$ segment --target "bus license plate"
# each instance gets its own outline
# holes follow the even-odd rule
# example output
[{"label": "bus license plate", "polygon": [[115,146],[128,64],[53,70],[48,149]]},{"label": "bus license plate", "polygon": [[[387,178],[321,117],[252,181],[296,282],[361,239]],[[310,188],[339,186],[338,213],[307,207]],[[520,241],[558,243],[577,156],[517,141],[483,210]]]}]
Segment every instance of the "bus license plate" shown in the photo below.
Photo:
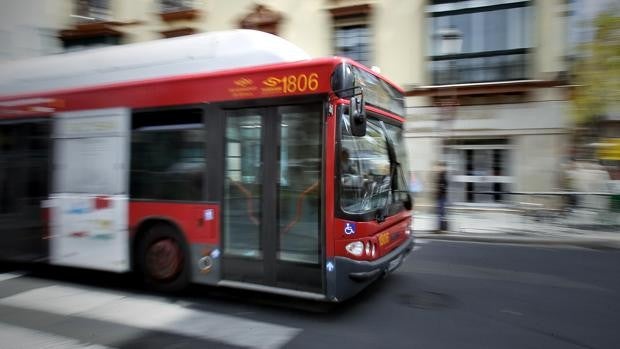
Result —
[{"label": "bus license plate", "polygon": [[379,235],[378,239],[379,241],[379,245],[382,246],[383,246],[389,243],[390,241],[390,236],[389,232],[384,232],[380,234]]}]

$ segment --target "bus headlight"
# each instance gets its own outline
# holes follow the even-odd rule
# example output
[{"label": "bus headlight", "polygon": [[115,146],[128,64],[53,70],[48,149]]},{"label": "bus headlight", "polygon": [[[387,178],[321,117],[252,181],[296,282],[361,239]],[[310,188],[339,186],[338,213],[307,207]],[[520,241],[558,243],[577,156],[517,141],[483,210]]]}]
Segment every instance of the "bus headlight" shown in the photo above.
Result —
[{"label": "bus headlight", "polygon": [[369,241],[367,241],[365,245],[365,252],[366,256],[371,256],[371,242]]},{"label": "bus headlight", "polygon": [[359,241],[348,243],[345,247],[346,250],[353,255],[358,257],[362,255],[364,250],[364,245],[363,243]]}]

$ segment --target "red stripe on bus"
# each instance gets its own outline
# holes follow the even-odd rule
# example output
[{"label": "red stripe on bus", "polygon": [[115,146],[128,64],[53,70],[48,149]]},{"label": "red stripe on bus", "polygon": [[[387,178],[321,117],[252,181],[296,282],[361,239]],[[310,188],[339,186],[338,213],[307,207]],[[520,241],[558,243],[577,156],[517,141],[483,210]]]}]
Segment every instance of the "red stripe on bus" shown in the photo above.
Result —
[{"label": "red stripe on bus", "polygon": [[[169,221],[179,228],[189,243],[219,244],[220,236],[220,221],[219,219],[220,209],[219,205],[213,204],[187,203],[154,202],[146,201],[131,201],[129,205],[129,220],[130,230],[135,232],[139,225],[143,222],[149,219],[161,219]],[[207,210],[213,210],[209,214]]]}]

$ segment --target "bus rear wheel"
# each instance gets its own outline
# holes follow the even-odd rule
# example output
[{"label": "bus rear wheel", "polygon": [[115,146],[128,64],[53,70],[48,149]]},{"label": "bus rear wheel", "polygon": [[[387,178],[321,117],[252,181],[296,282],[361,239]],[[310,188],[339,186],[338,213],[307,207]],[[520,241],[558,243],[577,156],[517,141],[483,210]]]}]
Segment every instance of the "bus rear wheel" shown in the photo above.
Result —
[{"label": "bus rear wheel", "polygon": [[179,232],[171,226],[166,224],[156,224],[150,228],[139,242],[138,260],[143,278],[147,287],[156,291],[169,292],[179,291],[187,286],[189,279],[188,254],[187,247]]}]

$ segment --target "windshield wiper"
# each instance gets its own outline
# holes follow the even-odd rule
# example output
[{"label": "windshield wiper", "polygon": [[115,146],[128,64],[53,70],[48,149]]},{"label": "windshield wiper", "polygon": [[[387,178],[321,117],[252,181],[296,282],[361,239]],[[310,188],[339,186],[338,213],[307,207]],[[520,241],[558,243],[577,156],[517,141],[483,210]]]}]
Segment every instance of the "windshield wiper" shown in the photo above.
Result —
[{"label": "windshield wiper", "polygon": [[380,125],[384,134],[387,145],[388,155],[390,163],[390,192],[385,200],[385,204],[383,208],[378,208],[376,212],[376,216],[375,218],[378,223],[385,221],[385,219],[389,212],[390,199],[392,198],[394,191],[394,175],[396,167],[398,163],[396,158],[396,154],[394,149],[393,144],[383,121],[380,121]]},{"label": "windshield wiper", "polygon": [[410,209],[412,205],[410,196],[408,191],[397,189],[397,180],[396,173],[400,174],[400,178],[403,183],[407,183],[402,172],[402,167],[397,158],[393,142],[383,121],[379,121],[385,136],[388,149],[388,155],[390,163],[390,193],[393,195],[388,195],[384,207],[377,209],[375,218],[379,224],[384,221],[389,212],[390,198],[393,197],[394,193],[407,193],[407,198],[404,204],[406,209]]}]

